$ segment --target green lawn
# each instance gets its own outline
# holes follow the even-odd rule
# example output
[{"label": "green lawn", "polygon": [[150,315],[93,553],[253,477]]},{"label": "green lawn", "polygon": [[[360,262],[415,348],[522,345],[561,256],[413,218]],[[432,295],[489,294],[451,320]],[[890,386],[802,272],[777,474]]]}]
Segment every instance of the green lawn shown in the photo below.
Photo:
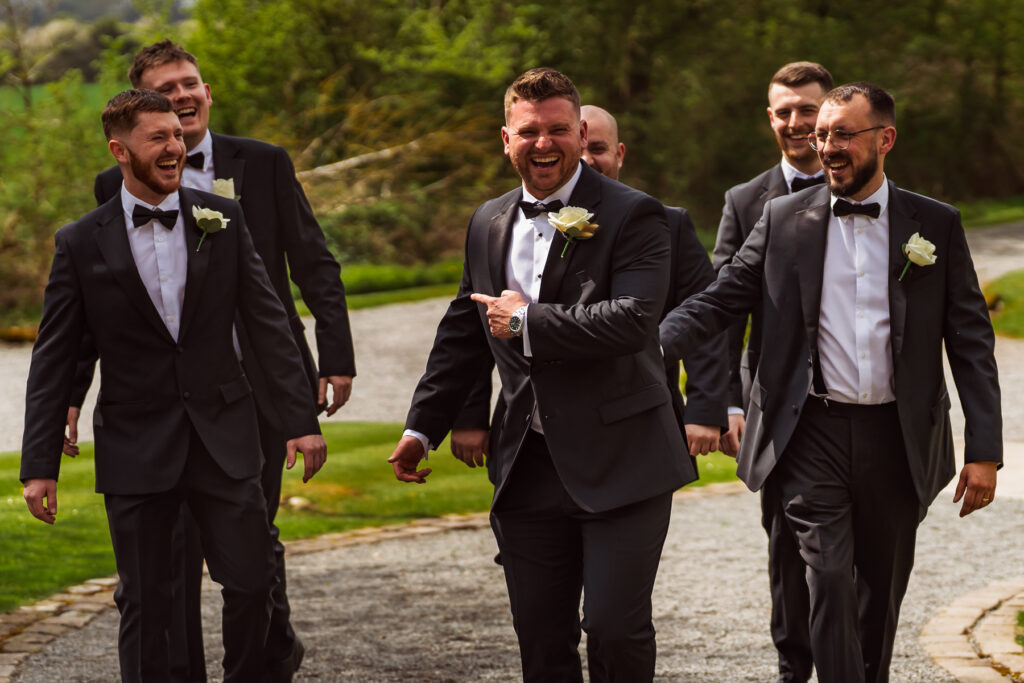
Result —
[{"label": "green lawn", "polygon": [[[452,513],[487,511],[493,491],[483,468],[469,468],[452,457],[446,442],[428,462],[433,471],[425,485],[399,484],[386,460],[403,430],[397,423],[331,423],[322,424],[329,450],[327,466],[308,484],[301,483],[301,463],[285,474],[284,496],[301,496],[312,504],[306,509],[283,508],[277,519],[285,540],[369,526],[385,525]],[[0,454],[0,523],[4,540],[0,561],[0,614],[88,579],[115,573],[102,497],[93,492],[93,444],[83,443],[80,457],[64,460],[58,490],[58,521],[52,528],[33,518],[25,507],[18,478],[19,453]],[[697,485],[735,479],[735,462],[722,454],[699,458],[702,479]]]},{"label": "green lawn", "polygon": [[956,207],[961,211],[963,224],[969,228],[973,228],[1003,224],[1024,220],[1024,195],[1006,198],[975,200],[956,203]]},{"label": "green lawn", "polygon": [[989,303],[993,327],[998,334],[1014,337],[1024,337],[1024,270],[1009,273],[987,284],[984,290],[986,299]]}]

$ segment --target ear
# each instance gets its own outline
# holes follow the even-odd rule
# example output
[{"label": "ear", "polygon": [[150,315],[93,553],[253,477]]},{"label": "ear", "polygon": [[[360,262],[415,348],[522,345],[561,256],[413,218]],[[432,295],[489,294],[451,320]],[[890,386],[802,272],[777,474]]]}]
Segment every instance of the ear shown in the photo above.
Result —
[{"label": "ear", "polygon": [[893,148],[897,136],[897,132],[895,126],[888,126],[884,128],[880,137],[880,146],[879,150],[881,154],[886,154]]},{"label": "ear", "polygon": [[204,88],[207,101],[207,105],[211,105],[212,101],[211,90],[209,84],[204,82]]},{"label": "ear", "polygon": [[770,106],[766,108],[766,111],[768,115],[770,125],[774,124],[775,119],[773,110],[771,106]]},{"label": "ear", "polygon": [[501,131],[501,137],[503,142],[504,150],[505,155],[509,156],[511,151],[510,146],[510,134],[508,130],[507,126],[502,126]]},{"label": "ear", "polygon": [[108,141],[108,148],[118,163],[129,163],[129,153],[127,147],[120,141],[115,138],[113,138]]},{"label": "ear", "polygon": [[587,145],[588,121],[580,119],[580,130],[581,148],[585,149]]},{"label": "ear", "polygon": [[619,169],[621,169],[626,151],[626,147],[623,142],[619,142],[617,147],[616,162]]}]

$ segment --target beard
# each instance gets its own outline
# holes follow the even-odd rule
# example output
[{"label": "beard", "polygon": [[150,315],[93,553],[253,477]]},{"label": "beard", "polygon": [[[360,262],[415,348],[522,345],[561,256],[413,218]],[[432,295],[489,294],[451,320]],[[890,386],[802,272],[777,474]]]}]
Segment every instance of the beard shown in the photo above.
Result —
[{"label": "beard", "polygon": [[828,171],[828,163],[832,160],[846,160],[852,167],[853,162],[844,152],[842,155],[834,154],[822,160],[831,193],[839,197],[849,197],[858,194],[876,174],[878,167],[878,155],[874,155],[859,168],[855,168],[849,180],[844,183],[836,181]]},{"label": "beard", "polygon": [[174,193],[179,189],[181,181],[183,164],[179,162],[179,170],[175,180],[169,180],[158,175],[155,166],[155,162],[151,164],[145,164],[125,145],[129,158],[130,167],[135,178],[156,194],[165,196]]}]

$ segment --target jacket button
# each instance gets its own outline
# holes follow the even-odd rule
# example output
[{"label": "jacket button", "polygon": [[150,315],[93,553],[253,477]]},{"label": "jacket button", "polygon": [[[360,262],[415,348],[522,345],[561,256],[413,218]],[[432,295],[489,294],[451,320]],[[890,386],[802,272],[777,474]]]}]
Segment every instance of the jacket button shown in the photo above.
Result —
[{"label": "jacket button", "polygon": [[176,346],[176,351],[179,355],[180,354],[184,353],[184,348],[179,345],[180,346]]},{"label": "jacket button", "polygon": [[792,408],[794,415],[798,415],[799,413],[799,408],[797,405],[793,405]]},{"label": "jacket button", "polygon": [[186,391],[184,392],[183,393],[183,398],[187,400],[188,399],[190,398],[190,392]]}]

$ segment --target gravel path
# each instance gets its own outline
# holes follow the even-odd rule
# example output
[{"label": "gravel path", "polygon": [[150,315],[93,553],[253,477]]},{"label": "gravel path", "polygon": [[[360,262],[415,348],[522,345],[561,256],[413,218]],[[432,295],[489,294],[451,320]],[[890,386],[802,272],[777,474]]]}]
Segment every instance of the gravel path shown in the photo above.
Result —
[{"label": "gravel path", "polygon": [[[289,587],[296,628],[307,645],[307,657],[297,681],[506,681],[518,678],[519,665],[502,573],[492,560],[496,548],[490,531],[456,531],[296,556],[289,560]],[[757,495],[745,493],[707,498],[677,498],[655,594],[656,623],[659,633],[658,680],[695,682],[772,681],[776,658],[769,638],[766,539],[759,525]],[[997,581],[1022,574],[1024,551],[1019,543],[1024,507],[1024,467],[1007,466],[1002,473],[999,504],[960,521],[946,491],[940,496],[920,529],[916,565],[902,613],[891,680],[943,682],[956,680],[932,663],[917,643],[917,634],[936,609],[958,596]],[[445,303],[437,300],[352,313],[359,367],[354,396],[339,418],[402,421]],[[116,611],[109,610],[82,629],[68,634],[22,664],[15,682],[116,680]],[[29,351],[24,346],[0,348],[0,451],[19,447],[23,394]],[[1024,443],[1024,342],[1002,339],[997,342],[1007,441]],[[1024,224],[968,233],[983,279],[1024,265]],[[219,597],[214,584],[207,582],[205,603],[209,672],[219,676]],[[954,400],[955,434],[963,432],[958,403]],[[1024,464],[1018,447],[1007,465]]]}]

